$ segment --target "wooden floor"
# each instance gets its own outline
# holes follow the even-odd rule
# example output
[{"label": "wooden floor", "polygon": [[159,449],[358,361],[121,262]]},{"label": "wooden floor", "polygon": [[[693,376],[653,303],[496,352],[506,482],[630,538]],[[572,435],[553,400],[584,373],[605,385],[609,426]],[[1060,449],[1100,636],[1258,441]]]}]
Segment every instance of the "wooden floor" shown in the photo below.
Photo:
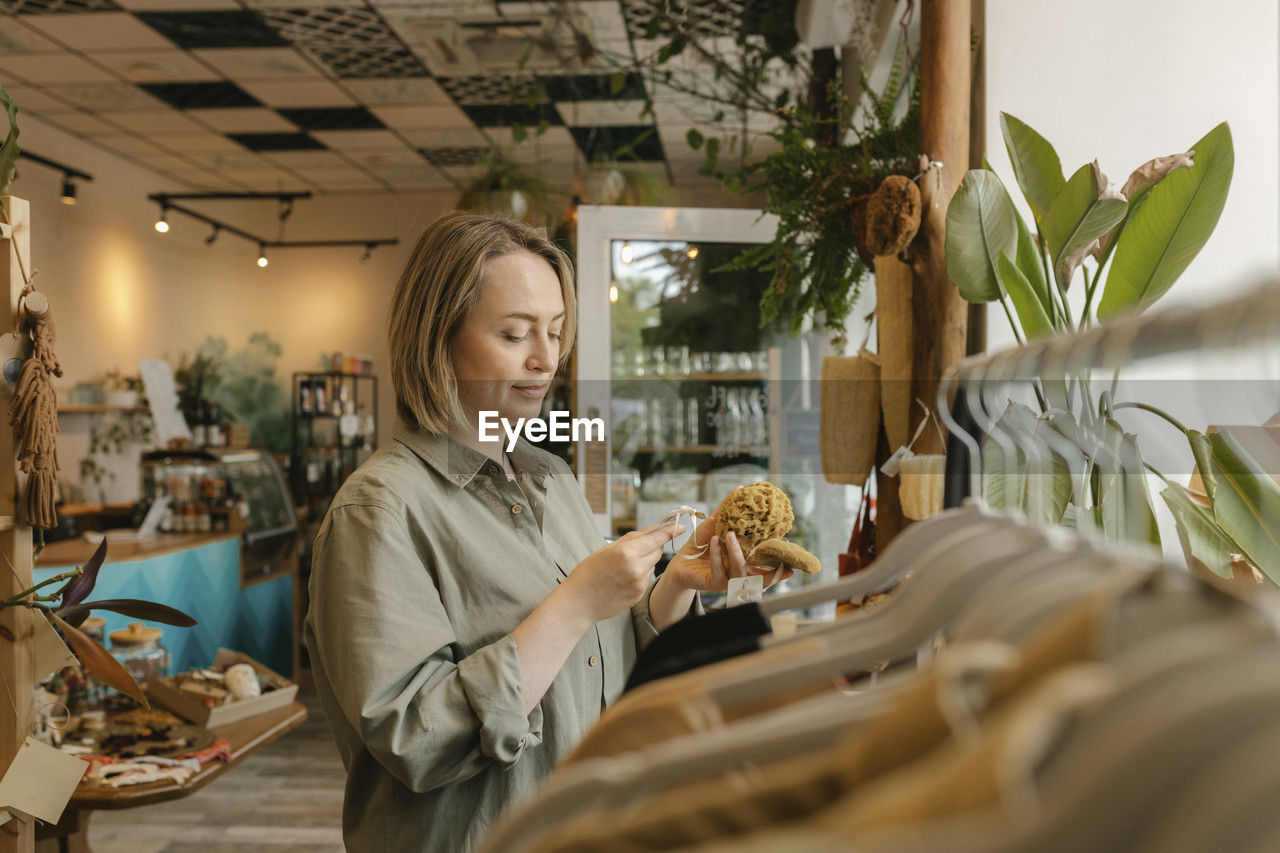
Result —
[{"label": "wooden floor", "polygon": [[311,853],[342,852],[341,811],[345,772],[313,690],[304,681],[298,697],[308,707],[309,718],[298,728],[246,759],[241,765],[188,798],[128,810],[95,812],[90,820],[89,842],[94,853],[226,853],[307,851]]}]

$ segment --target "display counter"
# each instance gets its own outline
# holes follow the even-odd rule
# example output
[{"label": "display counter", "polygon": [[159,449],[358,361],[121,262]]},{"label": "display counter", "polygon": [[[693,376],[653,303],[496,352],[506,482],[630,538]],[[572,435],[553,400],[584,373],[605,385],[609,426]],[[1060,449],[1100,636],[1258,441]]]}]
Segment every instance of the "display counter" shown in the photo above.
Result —
[{"label": "display counter", "polygon": [[[294,590],[296,571],[253,582],[245,582],[242,571],[242,539],[237,533],[229,532],[212,534],[161,534],[139,542],[111,542],[90,600],[130,598],[152,601],[178,608],[199,622],[188,629],[165,625],[162,642],[171,655],[172,673],[210,665],[220,647],[241,651],[282,674],[296,678]],[[79,538],[47,545],[37,559],[34,573],[36,583],[85,563],[98,545]],[[124,628],[132,618],[101,610],[93,612],[107,620],[106,632]]]}]

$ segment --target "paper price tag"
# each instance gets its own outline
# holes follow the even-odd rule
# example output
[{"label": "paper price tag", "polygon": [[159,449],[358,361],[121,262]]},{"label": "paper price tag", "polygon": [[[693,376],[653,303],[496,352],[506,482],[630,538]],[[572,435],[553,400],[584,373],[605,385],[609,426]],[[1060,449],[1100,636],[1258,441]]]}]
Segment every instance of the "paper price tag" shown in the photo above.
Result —
[{"label": "paper price tag", "polygon": [[33,818],[55,825],[79,782],[89,767],[87,763],[28,736],[0,782],[0,805],[11,814],[26,820]]},{"label": "paper price tag", "polygon": [[748,577],[730,578],[728,582],[726,600],[726,608],[754,602],[761,601],[764,585],[762,576],[758,575],[746,576]]},{"label": "paper price tag", "polygon": [[78,666],[79,662],[62,640],[47,618],[40,616],[33,619],[33,633],[32,646],[34,683],[40,683],[52,673],[56,672],[67,666]]},{"label": "paper price tag", "polygon": [[900,446],[885,462],[880,469],[882,473],[889,477],[895,477],[898,475],[900,468],[902,462],[913,457],[915,455],[911,449],[907,446]]}]

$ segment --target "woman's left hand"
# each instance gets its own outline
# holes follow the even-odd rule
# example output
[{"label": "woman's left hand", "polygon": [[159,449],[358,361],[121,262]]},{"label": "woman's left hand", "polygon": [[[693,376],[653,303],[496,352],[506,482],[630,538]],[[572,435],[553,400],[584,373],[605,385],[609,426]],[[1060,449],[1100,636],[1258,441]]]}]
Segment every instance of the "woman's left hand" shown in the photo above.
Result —
[{"label": "woman's left hand", "polygon": [[[696,527],[694,533],[671,560],[665,571],[681,588],[708,591],[726,591],[729,578],[756,575],[763,576],[765,587],[790,578],[793,573],[790,569],[767,569],[748,564],[737,539],[732,532],[726,535],[723,550],[720,538],[715,535],[715,517],[714,513]],[[723,555],[727,551],[727,562]]]}]

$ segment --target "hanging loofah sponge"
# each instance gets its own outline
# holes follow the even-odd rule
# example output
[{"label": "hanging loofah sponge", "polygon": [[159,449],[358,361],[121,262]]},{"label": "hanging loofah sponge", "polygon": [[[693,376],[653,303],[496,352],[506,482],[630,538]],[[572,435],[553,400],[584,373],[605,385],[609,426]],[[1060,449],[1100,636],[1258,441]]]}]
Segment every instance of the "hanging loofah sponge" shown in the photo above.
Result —
[{"label": "hanging loofah sponge", "polygon": [[791,503],[785,492],[768,482],[756,482],[733,489],[717,511],[716,534],[722,539],[730,530],[734,532],[744,554],[750,553],[757,544],[765,540],[784,537],[792,529],[794,518]]}]

